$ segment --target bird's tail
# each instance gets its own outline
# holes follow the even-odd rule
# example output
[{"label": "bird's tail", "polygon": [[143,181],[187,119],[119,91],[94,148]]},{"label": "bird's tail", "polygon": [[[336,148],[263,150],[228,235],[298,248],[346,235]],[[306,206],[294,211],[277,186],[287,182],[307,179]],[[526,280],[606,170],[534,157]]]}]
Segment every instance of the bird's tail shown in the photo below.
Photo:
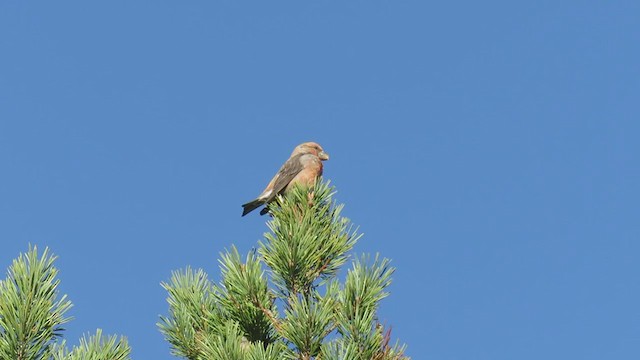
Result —
[{"label": "bird's tail", "polygon": [[242,205],[243,209],[242,217],[259,207],[264,204],[264,200],[258,199],[256,199],[252,201]]}]

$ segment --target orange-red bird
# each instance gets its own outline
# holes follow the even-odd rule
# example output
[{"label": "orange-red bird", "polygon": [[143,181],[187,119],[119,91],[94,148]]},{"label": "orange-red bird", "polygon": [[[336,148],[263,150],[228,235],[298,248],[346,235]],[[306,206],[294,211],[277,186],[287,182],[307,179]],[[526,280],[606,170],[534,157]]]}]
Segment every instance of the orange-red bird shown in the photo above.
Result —
[{"label": "orange-red bird", "polygon": [[[322,176],[323,168],[322,161],[328,160],[329,156],[320,145],[314,142],[307,142],[299,145],[295,148],[287,161],[286,161],[261,194],[254,200],[242,205],[243,209],[242,217],[257,208],[274,200],[277,195],[285,193],[291,188],[293,184],[300,183],[310,186],[314,185],[318,177]],[[260,211],[261,216],[267,213],[269,209],[265,208]]]}]

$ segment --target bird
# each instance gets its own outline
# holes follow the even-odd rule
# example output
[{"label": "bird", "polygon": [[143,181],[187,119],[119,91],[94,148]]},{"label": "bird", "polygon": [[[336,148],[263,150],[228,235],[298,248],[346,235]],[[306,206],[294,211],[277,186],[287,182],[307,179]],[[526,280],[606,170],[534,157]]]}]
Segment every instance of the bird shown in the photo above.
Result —
[{"label": "bird", "polygon": [[[313,186],[318,178],[323,174],[323,166],[322,161],[328,160],[329,156],[317,142],[305,142],[295,147],[288,160],[282,166],[260,195],[255,199],[242,205],[243,209],[242,217],[246,215],[257,208],[274,200],[278,195],[283,194],[290,190],[294,184],[303,184],[309,186]],[[260,211],[261,216],[268,212],[268,208],[266,207]]]}]

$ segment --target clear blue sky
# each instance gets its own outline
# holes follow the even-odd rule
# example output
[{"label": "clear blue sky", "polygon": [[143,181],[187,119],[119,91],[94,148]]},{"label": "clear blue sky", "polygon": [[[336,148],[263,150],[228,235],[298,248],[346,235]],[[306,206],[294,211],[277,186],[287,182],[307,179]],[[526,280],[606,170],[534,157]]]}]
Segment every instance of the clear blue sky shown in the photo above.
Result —
[{"label": "clear blue sky", "polygon": [[337,201],[347,204],[344,213],[365,233],[355,253],[381,253],[397,267],[391,294],[382,304],[381,321],[393,326],[393,335],[408,344],[408,354],[416,359],[635,359],[640,358],[640,189],[640,1],[468,1],[446,2],[406,1],[300,1],[266,2],[196,1],[0,2],[0,270],[32,243],[57,253],[62,289],[75,304],[65,337],[72,344],[95,328],[129,337],[134,359],[171,359],[168,346],[154,324],[168,310],[160,284],[174,270],[188,266],[201,267],[218,280],[218,253],[234,243],[243,253],[254,247],[267,227],[256,213],[241,219],[241,205],[258,194],[298,142],[315,140],[332,155],[324,174],[338,188]]}]

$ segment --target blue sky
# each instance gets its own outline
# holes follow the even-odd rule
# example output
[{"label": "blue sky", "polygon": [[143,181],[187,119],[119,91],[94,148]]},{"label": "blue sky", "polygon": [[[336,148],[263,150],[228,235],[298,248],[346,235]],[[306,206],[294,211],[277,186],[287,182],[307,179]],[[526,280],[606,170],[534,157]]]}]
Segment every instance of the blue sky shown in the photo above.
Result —
[{"label": "blue sky", "polygon": [[390,295],[379,313],[415,359],[628,359],[640,357],[639,181],[640,89],[640,3],[636,1],[441,2],[408,1],[300,2],[161,1],[57,2],[4,2],[0,4],[0,264],[2,270],[30,243],[49,247],[58,257],[62,289],[75,304],[65,337],[71,343],[97,328],[129,337],[134,359],[171,359],[168,346],[154,324],[168,310],[160,284],[174,270],[190,266],[203,268],[216,280],[218,253],[234,243],[243,253],[254,247],[267,227],[257,214],[241,218],[241,204],[256,196],[298,143],[311,140],[321,143],[331,155],[324,174],[337,188],[336,200],[347,205],[344,212],[364,234],[354,253],[381,253],[397,267]]}]

